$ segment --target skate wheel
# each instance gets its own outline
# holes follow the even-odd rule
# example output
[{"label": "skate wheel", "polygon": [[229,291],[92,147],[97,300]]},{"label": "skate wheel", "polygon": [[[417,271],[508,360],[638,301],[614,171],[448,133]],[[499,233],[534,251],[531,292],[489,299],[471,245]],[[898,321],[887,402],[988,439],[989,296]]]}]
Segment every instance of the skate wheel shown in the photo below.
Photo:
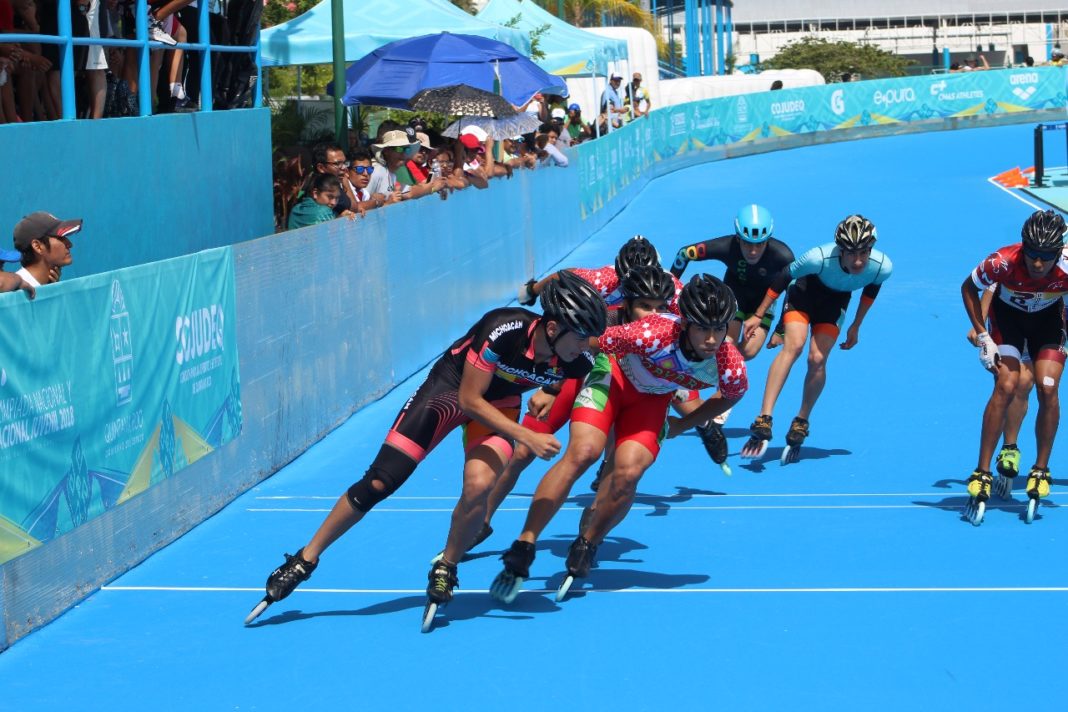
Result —
[{"label": "skate wheel", "polygon": [[432,566],[440,562],[444,557],[444,551],[441,551],[429,561]]},{"label": "skate wheel", "polygon": [[720,468],[722,469],[724,475],[729,477],[732,476],[732,471],[729,465],[725,462],[720,464]]},{"label": "skate wheel", "polygon": [[1025,522],[1030,525],[1033,521],[1036,513],[1039,500],[1036,498],[1029,498],[1025,515]]},{"label": "skate wheel", "polygon": [[555,598],[556,603],[564,600],[570,590],[575,579],[572,575],[568,574],[564,579],[557,591]]},{"label": "skate wheel", "polygon": [[984,501],[979,501],[974,506],[974,510],[971,519],[973,526],[981,526],[985,513],[986,506]]},{"label": "skate wheel", "polygon": [[758,444],[747,443],[743,448],[741,455],[744,459],[760,459],[765,453],[768,446],[768,440],[760,440]]},{"label": "skate wheel", "polygon": [[1012,484],[1012,480],[1004,475],[1000,475],[994,482],[993,491],[1000,499],[1011,500]]},{"label": "skate wheel", "polygon": [[493,598],[506,604],[511,604],[519,594],[524,578],[515,576],[507,571],[502,571],[494,580],[490,589],[490,593]]},{"label": "skate wheel", "polygon": [[435,602],[428,602],[425,607],[422,620],[421,631],[423,633],[428,633],[432,630],[434,623],[434,619],[438,609],[438,604]]},{"label": "skate wheel", "polygon": [[270,604],[270,603],[266,598],[255,606],[246,618],[244,622],[246,626],[251,623],[265,611]]},{"label": "skate wheel", "polygon": [[798,446],[788,446],[784,447],[784,448],[780,458],[780,465],[787,465],[795,462],[799,459],[800,447]]}]

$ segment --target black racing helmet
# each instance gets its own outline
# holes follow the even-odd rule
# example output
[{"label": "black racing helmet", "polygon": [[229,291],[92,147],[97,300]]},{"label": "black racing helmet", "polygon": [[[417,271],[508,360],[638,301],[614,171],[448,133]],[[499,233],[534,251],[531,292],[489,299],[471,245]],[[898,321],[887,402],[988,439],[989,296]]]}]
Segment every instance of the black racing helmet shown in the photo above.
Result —
[{"label": "black racing helmet", "polygon": [[737,313],[737,300],[731,289],[722,280],[707,274],[699,274],[693,276],[689,283],[682,290],[678,304],[680,313],[688,322],[706,328],[725,328]]},{"label": "black racing helmet", "polygon": [[675,284],[671,275],[658,266],[644,265],[631,269],[623,278],[620,286],[624,299],[634,299],[670,300],[675,291]]},{"label": "black racing helmet", "polygon": [[856,251],[864,250],[873,246],[877,239],[876,228],[870,220],[859,214],[854,214],[848,216],[839,223],[835,230],[834,241],[841,250]]},{"label": "black racing helmet", "polygon": [[583,279],[568,271],[564,270],[557,273],[557,279],[550,281],[541,292],[540,301],[545,318],[555,321],[568,330],[573,331],[584,337],[599,336],[604,333],[607,323],[607,308],[604,299],[596,288]]},{"label": "black racing helmet", "polygon": [[1031,214],[1024,223],[1021,231],[1022,241],[1025,246],[1034,250],[1048,252],[1059,251],[1063,248],[1065,239],[1065,232],[1068,227],[1063,217],[1053,210],[1038,211]]},{"label": "black racing helmet", "polygon": [[645,265],[660,266],[659,256],[654,246],[643,235],[635,235],[622,246],[615,260],[615,269],[618,277],[622,280],[628,272],[636,267]]}]

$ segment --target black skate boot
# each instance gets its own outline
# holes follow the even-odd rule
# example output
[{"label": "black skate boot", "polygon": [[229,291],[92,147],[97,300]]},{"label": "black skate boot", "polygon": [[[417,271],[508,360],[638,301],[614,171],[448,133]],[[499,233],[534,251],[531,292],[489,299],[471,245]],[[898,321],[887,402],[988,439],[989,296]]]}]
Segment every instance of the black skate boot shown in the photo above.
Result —
[{"label": "black skate boot", "polygon": [[428,633],[433,627],[435,617],[439,608],[444,606],[452,600],[454,588],[458,587],[457,569],[455,564],[442,560],[434,565],[428,575],[427,600],[422,619],[421,632]]},{"label": "black skate boot", "polygon": [[741,452],[742,458],[753,459],[761,458],[766,451],[768,443],[772,436],[772,416],[768,415],[758,415],[750,427],[751,437],[743,447]]},{"label": "black skate boot", "polygon": [[783,451],[781,458],[781,464],[785,465],[793,463],[799,459],[801,446],[809,434],[809,423],[805,418],[795,417],[792,422],[786,437],[787,446]]},{"label": "black skate boot", "polygon": [[272,603],[283,600],[293,592],[299,584],[309,579],[318,564],[303,560],[303,547],[295,555],[284,554],[286,561],[269,575],[266,585],[266,595],[247,617],[244,623],[249,624],[263,612]]},{"label": "black skate boot", "polygon": [[695,428],[710,458],[723,469],[725,474],[731,475],[730,469],[726,464],[728,453],[728,444],[721,426],[717,423],[710,420],[705,424],[697,426]]},{"label": "black skate boot", "polygon": [[556,602],[563,601],[576,579],[587,577],[594,562],[597,548],[582,536],[578,536],[570,545],[566,562],[566,567],[568,572],[558,590],[556,596]]},{"label": "black skate boot", "polygon": [[521,589],[522,582],[529,577],[529,568],[535,558],[535,545],[517,539],[501,557],[504,567],[491,584],[490,593],[492,597],[507,604],[513,602]]}]

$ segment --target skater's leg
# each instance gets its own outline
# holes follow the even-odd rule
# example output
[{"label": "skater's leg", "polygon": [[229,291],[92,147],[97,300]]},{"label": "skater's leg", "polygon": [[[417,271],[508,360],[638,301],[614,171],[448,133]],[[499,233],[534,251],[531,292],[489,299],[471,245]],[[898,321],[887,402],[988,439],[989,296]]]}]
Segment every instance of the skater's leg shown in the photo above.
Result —
[{"label": "skater's leg", "polygon": [[1035,381],[1033,365],[1026,361],[1021,363],[1021,367],[1017,384],[1013,399],[1007,408],[1003,433],[1003,442],[1007,444],[1015,444],[1019,442],[1020,431],[1028,410],[1030,393]]},{"label": "skater's leg", "polygon": [[565,501],[575,481],[602,456],[607,440],[607,434],[597,427],[588,423],[571,421],[569,443],[563,456],[550,468],[537,487],[519,540],[534,544],[543,530]]},{"label": "skater's leg", "polygon": [[808,326],[806,318],[798,318],[799,312],[789,312],[786,318],[783,349],[775,356],[769,369],[760,413],[767,416],[772,414],[777,400],[794,364],[801,354],[808,335]]},{"label": "skater's leg", "polygon": [[833,348],[838,335],[838,329],[832,325],[822,324],[815,324],[813,328],[813,334],[809,344],[808,361],[801,406],[798,413],[798,417],[808,420],[812,409],[819,397],[826,383],[826,362]]},{"label": "skater's leg", "polygon": [[979,458],[976,470],[989,472],[994,453],[1005,423],[1007,409],[1014,396],[1019,378],[1020,364],[1019,359],[1003,356],[998,367],[994,388],[983,414]]},{"label": "skater's leg", "polygon": [[335,541],[363,518],[367,511],[394,492],[412,473],[417,465],[415,460],[386,443],[382,445],[378,454],[362,479],[353,485],[336,503],[309,543],[304,548],[303,558],[310,563],[317,563],[321,554]]},{"label": "skater's leg", "polygon": [[1059,423],[1059,387],[1064,368],[1064,356],[1060,349],[1051,348],[1041,350],[1035,362],[1035,379],[1038,402],[1038,411],[1036,419],[1036,451],[1035,468],[1047,468],[1054,440]]},{"label": "skater's leg", "polygon": [[464,468],[462,493],[453,513],[450,529],[443,556],[447,562],[459,562],[477,536],[486,518],[488,498],[499,473],[503,470],[510,454],[511,449],[506,440],[497,436],[476,447],[468,453]]},{"label": "skater's leg", "polygon": [[485,520],[484,524],[488,526],[494,514],[514,488],[521,473],[534,461],[534,455],[524,444],[516,443],[512,456],[494,485],[488,497]]},{"label": "skater's leg", "polygon": [[582,536],[595,546],[600,544],[608,533],[625,518],[634,501],[638,483],[645,472],[654,461],[656,456],[644,445],[634,440],[627,440],[618,444],[615,456],[615,465],[607,480],[599,490],[594,505],[594,512]]}]

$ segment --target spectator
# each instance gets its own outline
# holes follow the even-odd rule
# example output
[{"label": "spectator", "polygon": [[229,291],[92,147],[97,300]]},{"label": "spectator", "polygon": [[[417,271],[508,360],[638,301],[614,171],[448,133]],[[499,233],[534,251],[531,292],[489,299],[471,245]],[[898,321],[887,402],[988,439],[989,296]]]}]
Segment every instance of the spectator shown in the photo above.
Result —
[{"label": "spectator", "polygon": [[1031,56],[1027,56],[1025,59],[1025,66],[1029,67],[1033,67],[1035,63],[1035,59]]},{"label": "spectator", "polygon": [[462,133],[459,138],[458,154],[462,157],[457,159],[458,168],[454,169],[454,174],[464,178],[470,184],[479,189],[484,189],[488,187],[488,180],[491,175],[488,169],[487,146],[473,133]]},{"label": "spectator", "polygon": [[353,151],[350,157],[350,166],[348,176],[353,186],[355,203],[358,212],[363,213],[368,210],[380,207],[384,204],[386,196],[381,194],[372,194],[368,188],[374,169],[371,154],[364,150]]},{"label": "spectator", "polygon": [[559,137],[558,142],[558,146],[571,146],[570,135],[564,129],[564,125],[567,119],[567,111],[563,108],[554,108],[551,113],[551,119],[549,123],[553,126]]},{"label": "spectator", "polygon": [[418,152],[420,146],[419,142],[410,142],[407,133],[402,130],[393,130],[385,132],[380,142],[372,145],[375,152],[375,163],[368,189],[372,194],[378,193],[384,196],[387,204],[409,199],[419,198],[442,189],[446,185],[441,178],[432,178],[429,182],[410,186],[400,182],[397,172],[406,167],[406,162]]},{"label": "spectator", "polygon": [[536,158],[531,154],[524,154],[522,147],[526,140],[523,135],[502,139],[502,151],[501,162],[506,165],[514,169],[525,168],[536,168]]},{"label": "spectator", "polygon": [[558,134],[552,125],[542,125],[540,133],[535,140],[537,147],[545,154],[539,158],[541,166],[553,166],[566,167],[570,164],[567,156],[562,152],[556,144]]},{"label": "spectator", "polygon": [[309,193],[310,180],[314,175],[324,173],[333,175],[338,178],[341,186],[341,191],[334,209],[335,215],[339,216],[346,212],[352,210],[354,196],[349,195],[341,179],[344,175],[348,165],[344,151],[335,144],[323,142],[316,145],[313,149],[314,172],[305,186],[305,192]]},{"label": "spectator", "polygon": [[25,291],[28,298],[32,300],[35,296],[35,287],[27,282],[17,273],[2,271],[2,263],[7,262],[20,262],[21,256],[18,251],[10,250],[0,250],[0,293],[21,290]]},{"label": "spectator", "polygon": [[16,274],[25,282],[34,287],[59,281],[63,267],[72,264],[70,236],[82,231],[82,219],[62,220],[47,212],[39,211],[30,214],[18,222],[14,230],[13,239],[14,247],[20,254],[21,267]]},{"label": "spectator", "polygon": [[610,79],[609,84],[602,94],[600,102],[601,108],[601,113],[611,118],[612,128],[619,128],[622,124],[622,115],[628,113],[628,111],[618,92],[623,78],[619,75],[613,74]]},{"label": "spectator", "polygon": [[772,82],[770,89],[771,91],[782,90],[784,87],[782,80],[777,79]]},{"label": "spectator", "polygon": [[307,193],[293,208],[289,215],[288,224],[288,229],[296,229],[329,221],[335,219],[335,207],[342,192],[340,180],[336,175],[321,172],[314,173],[309,185]]},{"label": "spectator", "polygon": [[638,72],[634,72],[631,83],[627,85],[625,103],[632,107],[633,118],[647,117],[651,109],[651,101],[650,96],[647,90],[641,86],[642,80],[642,75]]},{"label": "spectator", "polygon": [[573,103],[568,106],[568,115],[565,123],[565,127],[570,137],[572,144],[576,144],[589,139],[592,135],[589,126],[582,120],[580,104]]}]

